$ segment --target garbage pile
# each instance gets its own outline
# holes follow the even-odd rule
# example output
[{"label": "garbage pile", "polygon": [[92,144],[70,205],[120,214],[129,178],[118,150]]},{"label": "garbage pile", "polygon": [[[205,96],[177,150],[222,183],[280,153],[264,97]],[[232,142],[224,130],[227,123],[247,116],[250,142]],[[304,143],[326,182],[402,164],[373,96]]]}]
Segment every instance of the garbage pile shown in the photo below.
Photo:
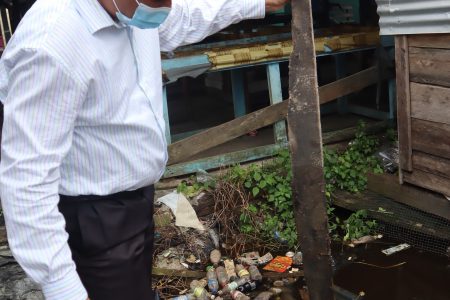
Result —
[{"label": "garbage pile", "polygon": [[188,292],[186,294],[171,298],[173,300],[186,300],[197,299],[201,300],[212,299],[225,299],[248,300],[252,299],[261,300],[268,300],[282,293],[281,287],[295,282],[296,278],[284,278],[284,280],[276,280],[271,284],[265,281],[260,269],[280,273],[290,272],[291,273],[298,272],[302,264],[302,252],[295,253],[291,252],[286,253],[286,256],[278,256],[275,258],[269,253],[260,257],[258,252],[253,252],[245,253],[235,259],[223,257],[220,251],[216,249],[210,252],[209,264],[206,268],[206,277],[198,280],[191,281]]},{"label": "garbage pile", "polygon": [[[255,299],[277,299],[285,287],[296,283],[303,275],[302,269],[303,259],[302,253],[298,251],[288,252],[283,255],[274,257],[271,252],[254,244],[248,244],[247,240],[242,241],[244,248],[231,247],[224,232],[224,226],[218,225],[217,208],[211,210],[205,209],[206,198],[192,197],[186,197],[181,193],[173,192],[158,198],[155,219],[156,226],[155,235],[155,253],[153,266],[154,272],[154,278],[153,287],[159,292],[160,298],[180,300],[193,299],[236,299],[240,300]],[[267,254],[261,256],[255,248]],[[276,253],[281,252],[277,248]],[[239,254],[237,249],[242,250]]]}]

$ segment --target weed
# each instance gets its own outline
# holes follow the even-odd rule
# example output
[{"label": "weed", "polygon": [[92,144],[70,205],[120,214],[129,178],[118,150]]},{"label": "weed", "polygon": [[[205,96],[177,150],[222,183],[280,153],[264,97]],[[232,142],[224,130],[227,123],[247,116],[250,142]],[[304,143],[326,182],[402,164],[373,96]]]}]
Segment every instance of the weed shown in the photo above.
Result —
[{"label": "weed", "polygon": [[208,181],[204,183],[200,182],[199,183],[193,175],[188,181],[184,181],[179,184],[177,188],[177,192],[179,193],[183,193],[186,197],[190,198],[194,197],[203,191],[209,190],[209,189],[214,187],[215,183],[214,181]]},{"label": "weed", "polygon": [[367,210],[359,210],[351,215],[348,219],[343,222],[342,229],[344,230],[345,234],[343,238],[344,241],[351,241],[362,237],[368,235],[373,234],[377,227],[377,222],[374,220],[367,220]]},{"label": "weed", "polygon": [[[221,180],[243,187],[251,195],[254,200],[240,211],[239,222],[239,229],[241,233],[252,235],[259,235],[269,240],[277,240],[292,248],[297,246],[297,234],[292,201],[292,192],[291,185],[292,179],[291,158],[288,150],[283,150],[277,154],[271,163],[261,166],[254,164],[244,168],[236,164]],[[365,124],[360,122],[355,138],[349,145],[347,149],[341,153],[328,149],[324,149],[324,174],[326,182],[326,195],[328,200],[329,231],[333,239],[351,240],[373,232],[377,225],[375,221],[367,220],[367,211],[354,212],[347,220],[340,220],[335,214],[330,202],[334,189],[340,189],[355,193],[364,190],[367,184],[367,172],[383,173],[383,171],[377,160],[373,155],[378,146],[378,138],[365,134]],[[196,192],[205,187],[194,184],[191,188],[186,185],[179,186],[179,191],[190,193]]]}]

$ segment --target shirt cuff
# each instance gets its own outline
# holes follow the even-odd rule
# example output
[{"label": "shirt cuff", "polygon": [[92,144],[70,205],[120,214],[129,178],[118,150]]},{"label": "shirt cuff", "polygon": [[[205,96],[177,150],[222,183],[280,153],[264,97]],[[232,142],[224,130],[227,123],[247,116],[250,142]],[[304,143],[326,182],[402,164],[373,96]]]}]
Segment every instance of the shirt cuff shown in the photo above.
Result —
[{"label": "shirt cuff", "polygon": [[266,9],[266,1],[264,0],[240,0],[238,1],[242,1],[242,16],[246,19],[258,19],[263,18],[265,17]]},{"label": "shirt cuff", "polygon": [[43,293],[46,300],[62,300],[60,299],[69,300],[85,300],[89,297],[76,271],[72,271],[63,278],[57,281],[42,286]]}]

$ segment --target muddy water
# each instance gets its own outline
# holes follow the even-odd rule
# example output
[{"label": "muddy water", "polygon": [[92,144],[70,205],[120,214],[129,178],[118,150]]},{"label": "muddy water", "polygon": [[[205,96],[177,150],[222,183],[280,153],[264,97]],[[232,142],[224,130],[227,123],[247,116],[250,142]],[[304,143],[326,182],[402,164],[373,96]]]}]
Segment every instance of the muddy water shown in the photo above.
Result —
[{"label": "muddy water", "polygon": [[[365,293],[364,299],[369,300],[450,300],[450,259],[437,256],[414,249],[410,249],[388,256],[384,255],[380,250],[388,248],[394,244],[378,243],[351,249],[353,248],[339,249],[334,249],[334,255],[337,266],[337,270],[335,274],[335,284],[344,288],[356,294],[362,291]],[[390,269],[382,269],[371,266],[359,264],[353,262],[362,262],[379,266],[384,267],[395,265],[403,262],[407,262],[402,266]],[[352,262],[347,259],[352,256]]]}]

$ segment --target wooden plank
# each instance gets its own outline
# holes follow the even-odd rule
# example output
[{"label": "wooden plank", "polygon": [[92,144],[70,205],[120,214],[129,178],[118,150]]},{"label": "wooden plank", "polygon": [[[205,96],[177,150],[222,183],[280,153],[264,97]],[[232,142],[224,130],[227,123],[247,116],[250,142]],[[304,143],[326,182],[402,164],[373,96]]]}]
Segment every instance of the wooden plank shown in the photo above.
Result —
[{"label": "wooden plank", "polygon": [[[323,144],[326,145],[340,142],[348,140],[354,139],[356,133],[359,127],[351,127],[345,129],[329,132],[323,134]],[[392,126],[392,121],[380,121],[378,122],[370,123],[366,125],[364,132],[368,134],[376,134],[384,131]]]},{"label": "wooden plank", "polygon": [[407,184],[399,184],[396,176],[387,174],[377,175],[369,174],[368,179],[368,189],[392,200],[418,209],[425,212],[450,220],[450,202],[443,196],[439,194]]},{"label": "wooden plank", "polygon": [[[273,124],[286,118],[288,105],[287,101],[275,104],[218,126],[209,129],[178,142],[172,144],[168,146],[169,158],[168,165],[179,163],[190,157],[213,147],[217,146],[255,130]],[[359,90],[371,85],[377,82],[377,75],[373,76],[368,74],[373,73],[378,74],[378,70],[375,66],[353,75],[324,86],[319,89],[321,96],[321,105],[340,97]],[[322,99],[322,90],[324,94]]]},{"label": "wooden plank", "polygon": [[450,125],[427,121],[412,118],[412,148],[419,151],[441,157],[445,158],[450,159]]},{"label": "wooden plank", "polygon": [[446,124],[450,124],[450,88],[416,83],[411,83],[411,115],[413,118]]},{"label": "wooden plank", "polygon": [[287,144],[273,144],[244,150],[215,156],[184,163],[182,163],[171,165],[166,169],[164,176],[166,178],[178,176],[197,172],[199,170],[207,170],[220,168],[231,165],[236,164],[236,162],[248,162],[275,155],[279,151],[287,147]]},{"label": "wooden plank", "polygon": [[408,39],[409,39],[409,45],[410,47],[433,48],[450,49],[450,34],[423,34],[421,35],[410,35]]},{"label": "wooden plank", "polygon": [[399,149],[400,155],[399,159],[400,165],[400,169],[412,171],[412,164],[411,157],[412,153],[411,142],[410,99],[409,61],[408,44],[407,36],[398,36],[395,38],[396,50],[396,65],[397,99],[398,111],[397,109],[398,127]]},{"label": "wooden plank", "polygon": [[413,154],[413,167],[415,171],[416,169],[450,179],[450,160],[438,157],[420,152],[414,151]]},{"label": "wooden plank", "polygon": [[279,280],[281,280],[285,278],[295,278],[304,277],[304,273],[303,270],[299,270],[298,272],[288,273],[289,272],[283,273],[267,272],[262,272],[262,275],[264,279]]},{"label": "wooden plank", "polygon": [[[169,178],[197,172],[199,169],[208,170],[220,168],[232,165],[238,162],[248,162],[272,156],[282,149],[287,148],[287,143],[282,144],[268,145],[220,155],[183,163],[171,165],[167,168],[163,178]],[[323,136],[323,142],[325,145],[337,143],[353,139],[357,131],[357,127],[350,127],[342,130],[324,133]],[[376,134],[384,131],[391,126],[389,121],[383,121],[370,124],[365,127],[365,132],[369,134]]]},{"label": "wooden plank", "polygon": [[292,184],[292,195],[298,238],[304,258],[304,272],[311,300],[330,300],[335,299],[332,289],[333,283],[333,275],[331,259],[330,239],[328,229],[328,223],[323,166],[322,137],[320,117],[320,107],[314,39],[311,0],[292,0],[292,24],[293,50],[290,60],[290,71],[289,75],[290,93],[288,116],[289,139],[291,152],[293,177]]},{"label": "wooden plank", "polygon": [[411,173],[407,172],[404,176],[405,181],[424,188],[446,195],[450,196],[450,179],[433,174],[421,171],[422,170],[415,170]]},{"label": "wooden plank", "polygon": [[[427,219],[427,217],[418,212],[410,211],[409,215],[405,216],[400,213],[395,213],[404,211],[404,208],[399,204],[374,192],[368,191],[358,194],[354,194],[343,191],[338,191],[333,194],[333,204],[353,211],[357,211],[363,209],[367,211],[369,217],[390,224],[403,228],[411,230],[441,239],[450,240],[450,229],[446,228],[435,228],[435,226],[425,225],[428,224],[434,224],[433,219]],[[416,220],[423,220],[419,225]],[[383,211],[378,210],[379,207],[383,208]]]},{"label": "wooden plank", "polygon": [[367,69],[334,82],[326,85],[319,88],[320,100],[321,104],[327,103],[338,98],[361,90],[373,84],[377,83],[379,74],[378,66],[374,66]]},{"label": "wooden plank", "polygon": [[443,86],[450,87],[450,50],[444,49],[418,48],[416,47],[409,47],[410,71],[410,78],[413,82]]}]

